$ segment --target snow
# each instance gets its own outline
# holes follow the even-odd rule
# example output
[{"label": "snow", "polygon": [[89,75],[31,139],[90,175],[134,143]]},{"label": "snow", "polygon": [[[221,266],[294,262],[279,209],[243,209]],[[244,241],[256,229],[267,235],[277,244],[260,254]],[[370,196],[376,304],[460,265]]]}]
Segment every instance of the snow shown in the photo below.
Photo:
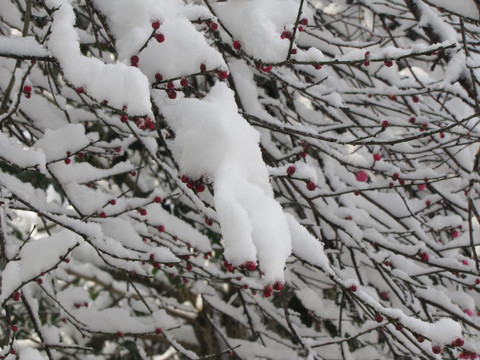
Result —
[{"label": "snow", "polygon": [[48,162],[66,158],[67,156],[67,151],[74,153],[84,148],[97,139],[95,135],[86,136],[85,131],[85,127],[81,124],[70,124],[54,130],[47,129],[44,134],[35,144],[35,148],[42,150]]},{"label": "snow", "polygon": [[45,154],[39,149],[31,148],[27,148],[23,147],[20,143],[0,132],[0,157],[10,163],[15,164],[23,168],[38,166],[38,168],[41,173],[45,173],[46,169],[46,161]]},{"label": "snow", "polygon": [[75,86],[84,88],[85,92],[99,101],[108,100],[109,104],[120,109],[125,105],[128,107],[128,113],[142,115],[151,113],[149,97],[149,86],[147,78],[136,68],[121,63],[113,64],[106,64],[95,58],[86,57],[81,54],[79,45],[78,34],[74,28],[75,16],[72,6],[64,2],[53,15],[54,19],[48,44],[48,49],[56,59],[60,62],[65,78]]},{"label": "snow", "polygon": [[31,36],[23,37],[9,37],[0,35],[0,52],[3,54],[9,54],[19,56],[38,57],[42,57],[46,58],[51,56],[47,50],[43,46],[37,42],[35,38]]},{"label": "snow", "polygon": [[[258,144],[259,137],[257,132],[238,114],[232,91],[222,82],[218,82],[203,100],[185,99],[165,105],[163,112],[167,121],[176,135],[171,145],[171,149],[182,173],[195,180],[203,176],[213,180],[215,192],[214,199],[218,217],[224,238],[226,259],[235,265],[239,265],[249,261],[254,261],[258,258],[267,282],[283,281],[283,270],[285,262],[291,251],[291,241],[284,214],[280,206],[273,198],[272,189],[268,179],[268,170],[263,162]],[[275,248],[275,252],[270,251]]]},{"label": "snow", "polygon": [[453,3],[452,1],[446,0],[429,0],[429,3],[433,5],[454,13],[474,20],[479,20],[479,11],[475,4],[475,0],[467,0]]},{"label": "snow", "polygon": [[47,358],[44,358],[38,350],[31,347],[25,347],[20,350],[19,357],[20,355],[20,360],[44,360]]},{"label": "snow", "polygon": [[292,235],[292,241],[293,253],[311,264],[321,267],[325,272],[333,274],[333,272],[330,268],[328,259],[325,254],[323,248],[323,244],[317,239],[309,233],[305,227],[301,226],[293,216],[287,213],[288,226]]},{"label": "snow", "polygon": [[[260,1],[246,0],[236,0],[238,1],[222,2],[212,4],[217,15],[222,19],[222,23],[228,28],[233,37],[231,41],[236,40],[240,41],[242,48],[257,60],[265,63],[280,62],[286,58],[289,46],[289,39],[281,39],[282,32],[286,29],[292,30],[298,10],[299,2],[291,0],[264,0]],[[308,7],[304,6],[304,11],[308,11]]]},{"label": "snow", "polygon": [[59,258],[64,257],[81,239],[78,235],[68,230],[63,230],[51,236],[28,242],[21,248],[18,255],[19,261],[10,261],[3,271],[3,278],[0,296],[0,304],[7,298],[10,297],[15,290],[21,287],[24,282],[33,281],[35,278],[40,277],[42,272],[46,272],[54,267],[60,262]]},{"label": "snow", "polygon": [[[154,0],[147,0],[140,3],[127,0],[96,0],[95,5],[107,16],[111,29],[117,40],[117,46],[120,59],[128,64],[132,55],[139,55],[139,67],[151,82],[155,82],[155,73],[161,73],[164,79],[175,78],[198,72],[201,64],[205,64],[207,70],[226,67],[225,63],[220,54],[208,45],[203,35],[188,19],[193,17],[197,18],[206,13],[203,6],[186,6],[180,2],[173,0],[165,0],[160,3]],[[157,33],[162,33],[165,37],[165,42],[159,43],[153,38],[149,41],[148,46],[139,53],[140,49],[149,38],[152,32],[151,21],[158,20],[162,23]]]},{"label": "snow", "polygon": [[50,165],[50,169],[56,176],[59,181],[64,184],[73,183],[86,183],[105,178],[119,174],[126,173],[134,169],[134,166],[128,161],[119,163],[109,169],[103,169],[95,167],[88,163],[75,163],[65,164],[63,161]]}]

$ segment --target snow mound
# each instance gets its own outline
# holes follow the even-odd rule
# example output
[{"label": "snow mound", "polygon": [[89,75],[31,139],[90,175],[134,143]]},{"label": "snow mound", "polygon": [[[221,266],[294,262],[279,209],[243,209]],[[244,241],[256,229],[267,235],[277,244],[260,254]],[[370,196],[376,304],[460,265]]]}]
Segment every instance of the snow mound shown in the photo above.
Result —
[{"label": "snow mound", "polygon": [[164,107],[164,114],[169,125],[175,133],[175,138],[172,142],[171,149],[182,172],[195,180],[203,176],[213,180],[214,186],[214,199],[225,244],[225,258],[236,266],[258,258],[267,282],[276,281],[283,281],[285,262],[291,251],[291,240],[286,218],[280,205],[274,200],[266,166],[263,161],[258,143],[259,135],[239,114],[234,98],[234,94],[224,83],[218,82],[203,100],[191,99],[184,99],[170,103]]}]

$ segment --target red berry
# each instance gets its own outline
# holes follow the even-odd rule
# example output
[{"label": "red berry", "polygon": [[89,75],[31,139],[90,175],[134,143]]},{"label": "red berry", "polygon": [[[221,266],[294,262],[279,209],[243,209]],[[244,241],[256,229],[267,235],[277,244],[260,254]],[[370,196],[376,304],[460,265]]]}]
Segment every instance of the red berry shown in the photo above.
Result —
[{"label": "red berry", "polygon": [[161,82],[163,80],[163,76],[159,73],[156,73],[155,75],[155,79],[157,82]]},{"label": "red berry", "polygon": [[383,317],[380,313],[376,313],[375,317],[375,321],[379,323],[383,322],[384,318]]},{"label": "red berry", "polygon": [[399,323],[396,323],[395,325],[395,329],[398,331],[402,331],[403,330],[403,326]]},{"label": "red berry", "polygon": [[76,92],[80,94],[83,93],[84,93],[84,88],[82,87],[77,87],[76,90]]},{"label": "red berry", "polygon": [[37,278],[36,281],[39,285],[43,284],[43,280],[41,278]]},{"label": "red berry", "polygon": [[136,126],[140,129],[144,129],[145,127],[145,120],[142,118],[137,118],[135,122]]},{"label": "red berry", "polygon": [[161,197],[157,196],[156,196],[153,201],[156,203],[161,203],[162,201]]},{"label": "red berry", "polygon": [[409,120],[410,123],[413,124],[416,122],[416,117],[412,116]]},{"label": "red berry", "polygon": [[301,32],[304,30],[302,26],[298,26],[298,31]]},{"label": "red berry", "polygon": [[186,183],[190,180],[189,179],[186,175],[182,175],[181,179],[182,183]]},{"label": "red berry", "polygon": [[64,161],[66,165],[67,163],[67,165],[71,163],[71,159],[70,158],[66,158]]},{"label": "red berry", "polygon": [[160,21],[156,20],[157,21],[153,21],[151,25],[153,29],[157,30],[160,26],[161,25]]},{"label": "red berry", "polygon": [[128,121],[128,116],[124,114],[123,113],[120,117],[120,121],[123,123],[127,123]]},{"label": "red berry", "polygon": [[370,61],[368,60],[364,60],[363,65],[367,67],[370,65]]},{"label": "red berry", "polygon": [[304,18],[302,19],[301,19],[299,23],[302,25],[306,26],[307,24],[308,26],[308,19]]},{"label": "red berry", "polygon": [[233,48],[236,50],[240,50],[241,46],[241,44],[238,40],[234,40],[236,41],[233,41]]},{"label": "red berry", "polygon": [[398,173],[394,173],[392,177],[392,178],[394,181],[398,179],[399,178],[399,174]]},{"label": "red berry", "polygon": [[177,95],[177,94],[175,90],[168,90],[167,93],[169,99],[176,99]]},{"label": "red berry", "polygon": [[453,230],[451,233],[452,238],[457,238],[459,236],[459,232],[457,230]]},{"label": "red berry", "polygon": [[362,170],[360,171],[358,171],[355,176],[357,181],[362,182],[366,182],[368,180],[368,176],[366,172]]},{"label": "red berry", "polygon": [[429,256],[428,252],[422,252],[420,253],[419,254],[419,255],[422,261],[427,262],[428,262],[429,258]]},{"label": "red berry", "polygon": [[12,297],[13,300],[15,301],[19,301],[20,299],[20,293],[19,291],[15,291]]},{"label": "red berry", "polygon": [[393,62],[392,60],[388,60],[384,62],[385,66],[389,67],[393,66]]},{"label": "red berry", "polygon": [[284,39],[291,39],[292,35],[293,34],[289,31],[286,30],[282,33],[281,38]]},{"label": "red berry", "polygon": [[396,101],[397,99],[396,95],[391,95],[390,98],[391,100]]},{"label": "red berry", "polygon": [[352,292],[356,292],[357,290],[357,286],[355,284],[351,284],[353,285],[350,285],[349,290]]},{"label": "red berry", "polygon": [[145,216],[147,215],[147,211],[146,210],[142,208],[138,208],[138,213],[139,211],[140,215]]},{"label": "red berry", "polygon": [[211,31],[216,31],[218,28],[218,24],[214,22],[209,22],[209,27]]},{"label": "red berry", "polygon": [[228,261],[224,261],[223,265],[226,270],[230,272],[236,271],[234,270],[237,269],[233,266],[234,265],[228,262]]},{"label": "red berry", "polygon": [[271,285],[266,285],[263,290],[263,296],[266,298],[270,297],[272,294],[273,293],[273,289]]},{"label": "red berry", "polygon": [[425,341],[424,336],[423,338],[420,334],[418,337],[417,335],[417,342],[422,343]]},{"label": "red berry", "polygon": [[296,167],[294,166],[289,166],[286,171],[287,175],[291,176],[295,173],[296,169]]},{"label": "red berry", "polygon": [[11,330],[14,332],[16,332],[18,329],[19,328],[15,325],[12,325]]},{"label": "red berry", "polygon": [[31,98],[31,93],[26,93],[25,96],[27,99]]},{"label": "red berry", "polygon": [[419,98],[416,96],[412,96],[412,99],[414,103],[418,103],[419,102]]},{"label": "red berry", "polygon": [[124,336],[123,332],[119,331],[117,331],[117,336],[119,337],[123,337]]},{"label": "red berry", "polygon": [[268,73],[269,72],[271,71],[273,67],[271,66],[264,66],[266,67],[262,67],[261,70]]},{"label": "red berry", "polygon": [[145,122],[145,128],[150,129],[148,130],[153,130],[155,127],[155,122],[149,117],[148,116]]},{"label": "red berry", "polygon": [[354,194],[355,196],[359,196],[360,195],[360,191],[358,190],[354,190]]},{"label": "red berry", "polygon": [[156,33],[154,36],[158,43],[161,43],[165,41],[165,36],[161,33]]},{"label": "red berry", "polygon": [[157,227],[157,231],[159,231],[161,233],[165,231],[165,227],[162,225],[158,226]]},{"label": "red berry", "polygon": [[130,171],[130,173],[131,176],[136,176],[137,174],[138,173],[134,170]]},{"label": "red berry", "polygon": [[133,55],[130,60],[131,60],[131,64],[133,65],[137,65],[139,61],[139,57],[137,55]]},{"label": "red berry", "polygon": [[417,186],[418,190],[420,191],[425,190],[426,186],[426,184],[420,184],[418,185]]},{"label": "red berry", "polygon": [[101,218],[106,218],[106,216],[105,212],[101,211],[103,212],[99,212],[97,215]]},{"label": "red berry", "polygon": [[162,333],[162,329],[160,328],[156,328],[155,333],[158,335]]},{"label": "red berry", "polygon": [[464,345],[464,340],[461,338],[457,338],[455,341],[454,339],[453,346],[460,347]]},{"label": "red berry", "polygon": [[371,53],[369,52],[371,51],[366,51],[364,56],[366,60],[367,59],[369,58]]},{"label": "red berry", "polygon": [[389,126],[389,122],[387,120],[383,120],[381,124],[382,128],[387,128]]},{"label": "red berry", "polygon": [[293,55],[297,54],[297,49],[292,49],[291,52],[292,56]]},{"label": "red berry", "polygon": [[314,65],[313,65],[316,70],[322,69],[322,65],[318,64]]},{"label": "red berry", "polygon": [[253,261],[247,261],[244,266],[245,266],[246,270],[251,271],[257,270],[256,269],[256,263]]},{"label": "red berry", "polygon": [[200,183],[199,185],[199,183],[195,183],[194,186],[195,191],[199,193],[203,192],[205,189],[205,185]]},{"label": "red berry", "polygon": [[282,283],[278,281],[274,283],[273,288],[276,291],[281,291],[283,288],[283,283]]},{"label": "red berry", "polygon": [[316,189],[316,185],[313,181],[309,180],[306,184],[306,186],[307,190],[312,191],[314,191]]},{"label": "red berry", "polygon": [[206,72],[206,65],[202,63],[200,66],[200,71],[202,72]]},{"label": "red berry", "polygon": [[373,157],[375,161],[380,161],[382,159],[382,155],[378,153],[374,153],[376,154],[373,154]]},{"label": "red berry", "polygon": [[386,262],[385,260],[383,264],[385,264],[383,265],[390,267],[388,266],[392,266],[391,265],[390,261],[386,260]]},{"label": "red berry", "polygon": [[205,224],[209,226],[212,226],[213,224],[213,220],[210,218],[205,218]]},{"label": "red berry", "polygon": [[184,87],[188,86],[189,83],[187,79],[186,78],[182,78],[180,82],[180,84],[183,88]]},{"label": "red berry", "polygon": [[191,272],[193,268],[193,265],[190,263],[188,263],[186,267],[186,270],[189,272]]},{"label": "red berry", "polygon": [[10,351],[11,354],[15,355],[16,354],[16,350],[12,348]]},{"label": "red berry", "polygon": [[379,292],[379,294],[380,298],[384,300],[388,300],[389,298],[389,296],[388,291],[383,291]]},{"label": "red berry", "polygon": [[222,70],[219,70],[218,69],[217,74],[219,77],[219,78],[224,80],[228,78],[228,74],[227,72]]},{"label": "red berry", "polygon": [[30,85],[26,85],[23,87],[23,91],[28,94],[29,93],[31,93],[32,89],[32,87]]}]

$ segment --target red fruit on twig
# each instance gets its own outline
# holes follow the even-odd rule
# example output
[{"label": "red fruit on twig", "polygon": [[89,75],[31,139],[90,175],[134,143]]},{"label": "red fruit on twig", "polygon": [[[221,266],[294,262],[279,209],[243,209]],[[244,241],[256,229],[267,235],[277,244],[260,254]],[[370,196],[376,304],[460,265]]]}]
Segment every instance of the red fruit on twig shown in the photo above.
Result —
[{"label": "red fruit on twig", "polygon": [[273,293],[273,289],[271,285],[266,285],[263,290],[263,295],[265,298],[269,298]]},{"label": "red fruit on twig", "polygon": [[309,180],[306,184],[306,188],[310,191],[314,191],[315,190],[317,186],[316,185],[313,181]]}]

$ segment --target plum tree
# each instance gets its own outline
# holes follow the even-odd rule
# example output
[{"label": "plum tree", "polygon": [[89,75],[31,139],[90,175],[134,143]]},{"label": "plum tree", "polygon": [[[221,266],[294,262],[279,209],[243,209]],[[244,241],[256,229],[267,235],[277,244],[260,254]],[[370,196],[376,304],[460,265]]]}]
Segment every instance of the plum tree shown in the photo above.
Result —
[{"label": "plum tree", "polygon": [[0,2],[0,260],[2,279],[0,297],[0,357],[27,359],[297,359],[477,359],[480,326],[479,195],[479,62],[478,45],[480,13],[476,1],[450,2],[435,0],[380,0],[373,2],[342,0],[184,0],[26,0]]}]

